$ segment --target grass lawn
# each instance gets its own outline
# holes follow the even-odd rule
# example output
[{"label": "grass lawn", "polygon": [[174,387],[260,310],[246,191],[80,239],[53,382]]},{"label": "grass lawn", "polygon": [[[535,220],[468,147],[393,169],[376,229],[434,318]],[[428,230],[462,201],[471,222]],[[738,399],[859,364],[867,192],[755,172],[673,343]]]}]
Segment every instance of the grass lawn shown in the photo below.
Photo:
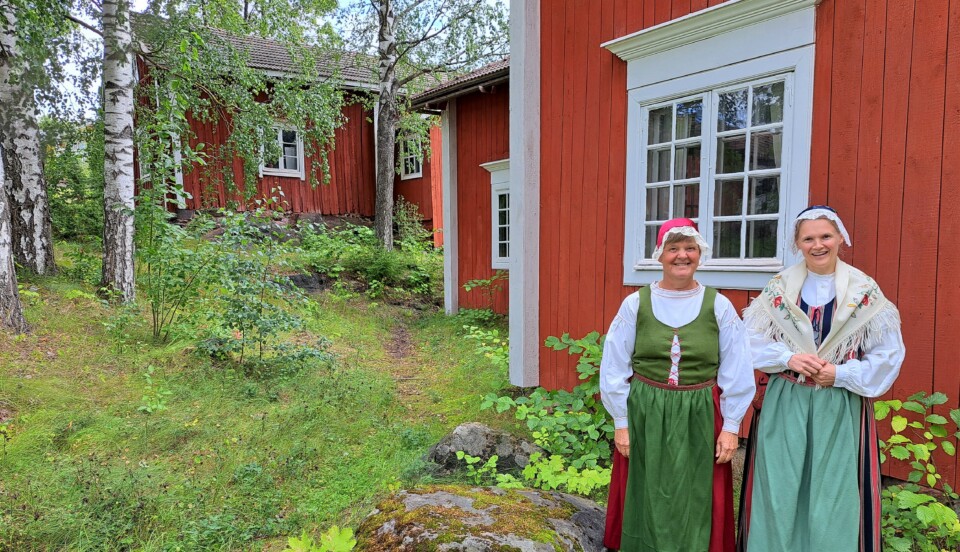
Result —
[{"label": "grass lawn", "polygon": [[473,353],[473,343],[459,336],[460,321],[454,318],[325,293],[314,296],[305,316],[309,324],[296,340],[328,336],[337,359],[286,377],[255,377],[218,364],[194,351],[190,335],[161,346],[152,342],[145,315],[124,316],[89,296],[90,289],[62,277],[23,281],[33,331],[25,336],[0,335],[0,550],[281,550],[289,535],[322,530],[333,524],[355,526],[389,490],[425,477],[421,458],[429,447],[460,422],[476,420],[515,430],[511,420],[478,410],[481,395],[504,386],[507,376]]}]

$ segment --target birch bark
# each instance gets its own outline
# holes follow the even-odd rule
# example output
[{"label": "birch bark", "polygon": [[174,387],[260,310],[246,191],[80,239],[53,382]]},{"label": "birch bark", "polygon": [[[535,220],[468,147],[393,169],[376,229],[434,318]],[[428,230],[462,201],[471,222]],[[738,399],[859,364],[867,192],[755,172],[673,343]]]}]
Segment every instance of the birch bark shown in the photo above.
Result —
[{"label": "birch bark", "polygon": [[129,4],[128,0],[104,0],[102,4],[104,36],[104,62],[103,66],[105,159],[104,164],[104,240],[102,286],[115,291],[124,303],[135,300],[134,245],[134,187],[133,130],[134,93],[133,53]]},{"label": "birch bark", "polygon": [[389,0],[382,0],[376,4],[380,24],[378,36],[379,82],[377,134],[377,167],[375,209],[375,233],[386,250],[393,250],[393,196],[394,180],[396,128],[399,116],[396,105],[398,82],[396,74],[397,56],[397,42],[395,30],[395,18],[393,2]]},{"label": "birch bark", "polygon": [[17,18],[9,2],[0,0],[0,133],[5,165],[5,184],[11,228],[11,236],[14,259],[18,264],[37,274],[50,275],[56,272],[53,250],[50,212],[43,166],[36,103],[31,85],[23,75],[23,67],[15,33]]},{"label": "birch bark", "polygon": [[0,160],[0,328],[11,330],[18,333],[22,333],[28,330],[23,314],[17,284],[17,280],[13,260],[11,238],[11,229],[6,190],[4,183],[4,172],[2,160]]}]

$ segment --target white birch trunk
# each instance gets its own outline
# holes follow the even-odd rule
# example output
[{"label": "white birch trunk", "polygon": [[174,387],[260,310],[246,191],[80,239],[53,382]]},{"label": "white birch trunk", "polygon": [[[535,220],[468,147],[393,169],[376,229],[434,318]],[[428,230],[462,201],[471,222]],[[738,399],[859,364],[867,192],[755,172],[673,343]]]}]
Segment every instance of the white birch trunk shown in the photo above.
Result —
[{"label": "white birch trunk", "polygon": [[133,301],[135,297],[134,250],[134,176],[133,141],[134,85],[133,54],[129,4],[129,0],[103,0],[104,54],[103,76],[104,90],[104,136],[105,140],[104,187],[104,240],[102,285],[118,293],[120,299],[126,302]]},{"label": "white birch trunk", "polygon": [[22,75],[17,40],[15,35],[16,17],[9,2],[0,0],[0,136],[4,154],[5,180],[11,225],[13,254],[15,261],[25,268],[38,274],[47,275],[55,273],[50,215],[46,181],[43,170],[37,112],[33,89]]},{"label": "white birch trunk", "polygon": [[12,254],[11,229],[7,199],[6,189],[4,185],[4,173],[2,160],[0,160],[0,328],[12,330],[18,333],[23,333],[28,329],[23,315]]},{"label": "white birch trunk", "polygon": [[375,232],[386,250],[393,250],[393,196],[396,160],[395,155],[396,138],[395,133],[398,120],[396,64],[397,60],[397,50],[395,30],[395,16],[392,0],[380,0],[377,6],[380,25],[378,40],[379,76],[378,116],[377,127],[377,164],[375,210]]}]

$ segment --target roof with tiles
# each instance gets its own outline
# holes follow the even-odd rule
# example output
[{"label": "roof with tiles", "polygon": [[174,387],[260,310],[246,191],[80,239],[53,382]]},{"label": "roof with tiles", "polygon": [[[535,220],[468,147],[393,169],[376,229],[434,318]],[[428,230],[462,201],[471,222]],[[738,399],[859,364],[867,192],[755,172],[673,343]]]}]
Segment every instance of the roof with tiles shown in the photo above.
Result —
[{"label": "roof with tiles", "polygon": [[509,57],[502,60],[490,63],[470,73],[465,74],[446,81],[432,88],[413,96],[412,101],[413,105],[424,105],[432,101],[454,96],[461,92],[495,81],[505,80],[509,75]]},{"label": "roof with tiles", "polygon": [[[211,29],[214,35],[227,42],[233,47],[249,55],[248,65],[253,68],[284,73],[299,73],[299,68],[291,56],[287,46],[274,40],[252,36],[237,36],[218,29]],[[318,57],[317,66],[319,76],[330,77],[339,69],[340,77],[345,81],[368,85],[377,85],[377,80],[371,69],[376,63],[370,57],[360,54],[345,52],[331,52],[327,55]]]}]

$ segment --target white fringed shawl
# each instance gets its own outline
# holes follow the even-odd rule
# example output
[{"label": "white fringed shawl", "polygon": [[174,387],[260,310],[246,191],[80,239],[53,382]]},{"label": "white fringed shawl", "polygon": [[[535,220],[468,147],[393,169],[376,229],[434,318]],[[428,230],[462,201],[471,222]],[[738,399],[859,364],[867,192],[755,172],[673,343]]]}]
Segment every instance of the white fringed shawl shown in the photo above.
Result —
[{"label": "white fringed shawl", "polygon": [[807,274],[805,263],[801,262],[774,276],[759,295],[744,312],[744,321],[747,328],[762,334],[766,337],[783,343],[796,353],[810,353],[834,364],[841,364],[852,351],[867,350],[879,343],[883,332],[900,327],[900,318],[896,306],[884,297],[876,282],[860,270],[838,260],[835,273],[836,303],[830,332],[818,348],[815,344],[811,321],[796,303]]}]

